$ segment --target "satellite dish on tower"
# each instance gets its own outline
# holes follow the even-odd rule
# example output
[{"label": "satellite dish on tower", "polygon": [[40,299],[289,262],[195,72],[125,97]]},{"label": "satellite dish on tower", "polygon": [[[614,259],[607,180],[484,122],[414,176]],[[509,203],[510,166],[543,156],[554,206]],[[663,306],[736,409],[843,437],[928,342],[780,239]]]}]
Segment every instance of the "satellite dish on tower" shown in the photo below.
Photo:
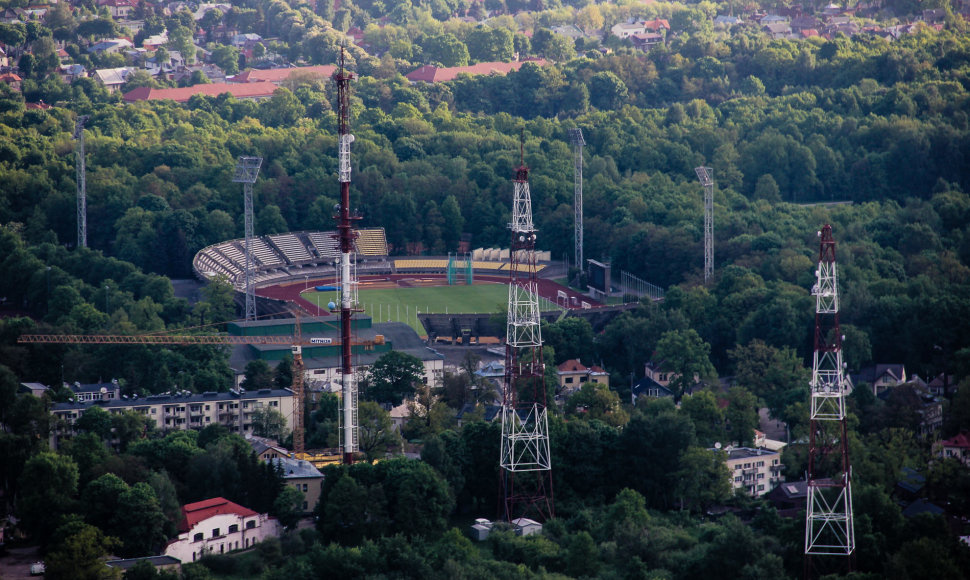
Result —
[{"label": "satellite dish on tower", "polygon": [[722,446],[720,442],[715,442],[714,447],[719,450],[723,447]]}]

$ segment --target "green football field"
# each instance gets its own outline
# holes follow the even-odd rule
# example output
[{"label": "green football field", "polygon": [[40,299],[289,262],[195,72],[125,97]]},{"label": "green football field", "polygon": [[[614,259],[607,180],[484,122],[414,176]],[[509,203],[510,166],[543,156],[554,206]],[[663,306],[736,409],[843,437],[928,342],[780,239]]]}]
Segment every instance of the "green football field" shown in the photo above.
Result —
[{"label": "green football field", "polygon": [[[401,288],[360,290],[358,297],[361,306],[367,315],[373,316],[374,322],[405,322],[412,326],[420,335],[425,335],[425,330],[416,317],[421,313],[447,314],[452,313],[498,313],[506,311],[508,299],[508,285],[504,283],[490,283],[486,284]],[[327,291],[321,292],[310,290],[300,294],[303,298],[323,309],[327,308],[328,301],[339,302],[339,297],[337,291]],[[556,309],[556,305],[540,297],[540,310]]]}]

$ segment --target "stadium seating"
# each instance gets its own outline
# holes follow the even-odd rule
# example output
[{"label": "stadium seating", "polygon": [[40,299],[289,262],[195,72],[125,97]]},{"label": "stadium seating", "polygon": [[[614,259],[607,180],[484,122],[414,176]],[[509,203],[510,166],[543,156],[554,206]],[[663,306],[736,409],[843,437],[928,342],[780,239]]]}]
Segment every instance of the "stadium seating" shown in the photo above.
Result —
[{"label": "stadium seating", "polygon": [[364,256],[388,256],[388,250],[384,228],[371,228],[369,229],[356,230],[358,235],[356,242],[358,253]]},{"label": "stadium seating", "polygon": [[327,232],[312,232],[308,234],[308,238],[312,244],[320,258],[331,260],[340,256],[339,241],[335,238],[336,232],[329,231]]},{"label": "stadium seating", "polygon": [[290,264],[299,264],[311,262],[313,258],[297,235],[293,233],[282,234],[269,236],[269,239],[272,243],[283,255]]}]

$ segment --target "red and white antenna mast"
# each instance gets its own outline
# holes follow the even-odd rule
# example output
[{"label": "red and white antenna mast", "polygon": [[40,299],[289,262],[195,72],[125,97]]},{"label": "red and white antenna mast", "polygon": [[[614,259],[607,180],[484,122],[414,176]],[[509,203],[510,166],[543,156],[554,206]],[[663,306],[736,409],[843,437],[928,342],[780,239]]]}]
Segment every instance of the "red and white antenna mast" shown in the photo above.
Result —
[{"label": "red and white antenna mast", "polygon": [[356,278],[353,266],[356,233],[351,225],[354,220],[359,220],[360,216],[350,211],[350,189],[351,173],[350,146],[355,137],[349,132],[349,84],[356,76],[344,68],[344,52],[342,48],[339,68],[334,77],[337,85],[339,126],[338,135],[338,178],[340,185],[340,202],[336,216],[340,250],[340,300],[339,309],[341,320],[341,360],[343,415],[342,451],[344,464],[352,464],[358,447],[357,389],[354,380],[352,360],[352,329],[351,320],[353,313],[358,311],[356,301]]},{"label": "red and white antenna mast", "polygon": [[831,226],[825,225],[819,233],[820,245],[816,284],[811,290],[816,299],[816,317],[811,392],[805,547],[806,576],[812,576],[813,556],[840,556],[848,558],[846,563],[850,570],[855,546],[851,488],[851,468],[849,460],[845,406],[846,384],[842,352],[842,336],[839,325],[839,303],[835,246]]},{"label": "red and white antenna mast", "polygon": [[546,404],[546,394],[538,297],[535,243],[536,231],[533,222],[527,168],[524,163],[524,136],[520,145],[520,164],[515,174],[511,230],[509,291],[507,327],[505,379],[502,402],[502,434],[500,460],[503,503],[500,514],[507,522],[522,517],[534,517],[541,521],[553,516],[551,457]]}]

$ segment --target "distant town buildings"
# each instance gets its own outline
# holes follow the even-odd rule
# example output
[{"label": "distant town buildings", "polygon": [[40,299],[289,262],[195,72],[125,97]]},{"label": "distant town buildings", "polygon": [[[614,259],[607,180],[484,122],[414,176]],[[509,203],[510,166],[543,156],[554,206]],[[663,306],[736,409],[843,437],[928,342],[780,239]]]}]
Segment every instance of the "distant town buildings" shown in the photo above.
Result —
[{"label": "distant town buildings", "polygon": [[782,470],[781,456],[779,452],[766,449],[755,449],[744,447],[727,447],[726,451],[726,464],[731,474],[731,482],[734,489],[739,489],[753,497],[760,497],[765,495],[785,480]]}]

